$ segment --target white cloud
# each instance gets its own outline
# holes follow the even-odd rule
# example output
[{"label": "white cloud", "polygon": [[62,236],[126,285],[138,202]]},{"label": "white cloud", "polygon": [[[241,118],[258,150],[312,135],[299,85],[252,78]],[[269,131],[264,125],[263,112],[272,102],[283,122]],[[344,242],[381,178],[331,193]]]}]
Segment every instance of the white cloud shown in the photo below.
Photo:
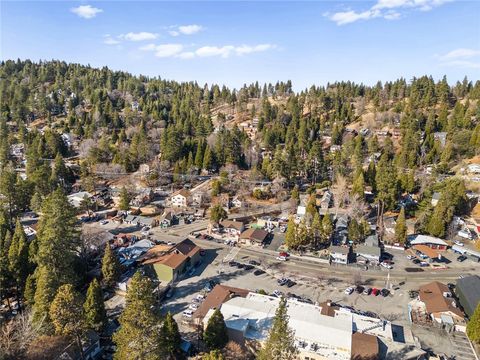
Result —
[{"label": "white cloud", "polygon": [[179,56],[181,52],[182,54],[183,49],[183,45],[179,44],[165,44],[157,45],[153,44],[149,44],[139,48],[140,50],[145,51],[154,51],[155,55],[156,56],[162,58]]},{"label": "white cloud", "polygon": [[442,55],[436,55],[435,57],[439,59],[441,65],[445,66],[467,68],[480,69],[480,49],[459,48]]},{"label": "white cloud", "polygon": [[174,36],[179,36],[180,34],[178,31],[174,30],[170,30],[169,33],[170,35],[176,37]]},{"label": "white cloud", "polygon": [[411,9],[425,11],[429,11],[434,8],[454,0],[377,0],[377,3],[367,10],[361,11],[357,11],[349,9],[331,14],[331,13],[323,14],[338,25],[343,25],[355,22],[361,20],[368,20],[376,18],[382,18],[388,20],[395,20],[400,18],[405,13],[406,9]]},{"label": "white cloud", "polygon": [[179,54],[178,53],[178,57],[182,59],[191,59],[195,57],[195,53],[193,52],[183,52]]},{"label": "white cloud", "polygon": [[120,44],[120,41],[110,36],[112,35],[106,34],[108,35],[104,35],[104,44],[111,45],[116,45]]},{"label": "white cloud", "polygon": [[355,22],[359,20],[366,20],[374,18],[380,16],[380,12],[375,10],[369,10],[362,12],[357,12],[350,10],[351,11],[338,12],[328,17],[333,21],[337,23],[337,25],[343,25]]},{"label": "white cloud", "polygon": [[203,30],[203,27],[199,25],[193,24],[191,25],[189,25],[179,26],[178,29],[179,32],[185,35],[191,35],[199,32]]},{"label": "white cloud", "polygon": [[130,33],[120,35],[119,37],[126,40],[131,41],[135,41],[135,42],[139,41],[152,40],[158,38],[158,34],[149,32],[140,32],[136,33],[132,32],[128,32]]},{"label": "white cloud", "polygon": [[75,7],[70,9],[71,12],[77,15],[82,18],[89,19],[93,18],[99,13],[103,12],[103,10],[98,8],[93,7],[90,5],[81,5],[77,7]]},{"label": "white cloud", "polygon": [[191,51],[184,51],[184,45],[180,44],[166,44],[156,45],[152,43],[140,47],[139,50],[144,51],[149,51],[154,52],[156,57],[174,57],[182,59],[191,59],[197,57],[211,57],[218,56],[226,59],[232,55],[240,56],[254,53],[267,51],[276,48],[276,45],[271,44],[247,45],[235,46],[231,45],[219,46],[204,46]]},{"label": "white cloud", "polygon": [[450,60],[465,59],[469,59],[475,57],[480,57],[480,50],[471,49],[465,48],[458,48],[438,57],[442,60]]}]

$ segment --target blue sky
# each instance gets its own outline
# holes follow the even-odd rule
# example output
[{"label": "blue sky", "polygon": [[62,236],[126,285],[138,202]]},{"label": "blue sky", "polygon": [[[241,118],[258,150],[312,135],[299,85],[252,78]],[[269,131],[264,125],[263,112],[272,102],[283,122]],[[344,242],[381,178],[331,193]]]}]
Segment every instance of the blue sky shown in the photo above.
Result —
[{"label": "blue sky", "polygon": [[462,79],[465,75],[474,80],[480,78],[480,1],[418,0],[402,0],[297,2],[277,1],[250,2],[218,1],[164,2],[160,1],[138,2],[121,1],[81,2],[55,1],[5,1],[0,2],[1,30],[1,59],[58,59],[96,66],[108,66],[112,69],[182,81],[197,80],[200,84],[213,82],[237,87],[256,80],[260,83],[291,79],[295,89],[299,90],[314,84],[321,85],[338,80],[350,80],[367,84],[404,77],[408,79],[427,74],[437,79],[446,74],[450,81]]}]

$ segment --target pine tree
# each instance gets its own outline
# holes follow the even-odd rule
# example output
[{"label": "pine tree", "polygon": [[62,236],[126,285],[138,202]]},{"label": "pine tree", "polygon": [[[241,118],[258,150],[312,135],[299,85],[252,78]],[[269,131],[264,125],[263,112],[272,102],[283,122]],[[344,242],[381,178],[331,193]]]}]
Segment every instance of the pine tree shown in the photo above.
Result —
[{"label": "pine tree", "polygon": [[210,209],[210,221],[214,223],[218,223],[227,217],[227,213],[226,212],[220,204],[219,204],[212,206]]},{"label": "pine tree", "polygon": [[211,149],[209,145],[207,143],[206,148],[204,153],[203,162],[203,169],[207,170],[208,171],[212,170],[213,166],[213,158]]},{"label": "pine tree", "polygon": [[322,223],[322,229],[321,236],[322,244],[327,245],[329,244],[330,240],[333,230],[333,225],[329,214],[327,213],[323,216]]},{"label": "pine tree", "polygon": [[131,199],[130,195],[125,187],[124,186],[121,190],[120,194],[119,207],[120,210],[126,211],[130,209],[130,203]]},{"label": "pine tree", "polygon": [[376,169],[376,174],[375,178],[377,193],[377,200],[383,203],[386,211],[393,208],[396,202],[397,196],[397,182],[396,173],[393,167],[392,163],[388,158],[387,153],[383,153]]},{"label": "pine tree", "polygon": [[136,272],[132,278],[126,296],[126,305],[124,310],[119,319],[120,324],[120,328],[113,336],[113,340],[117,347],[114,357],[115,360],[159,360],[165,358],[161,344],[160,321],[159,317],[154,310],[155,306],[154,288],[150,279],[143,276],[140,272]]},{"label": "pine tree", "polygon": [[21,296],[28,274],[28,250],[25,233],[19,219],[17,219],[15,231],[11,242],[8,254],[9,270],[16,285],[17,293],[17,300],[20,305]]},{"label": "pine tree", "polygon": [[479,303],[476,308],[467,325],[467,334],[470,340],[475,343],[480,345],[480,303]]},{"label": "pine tree", "polygon": [[359,199],[364,199],[365,183],[363,171],[362,169],[359,169],[353,183],[352,188],[352,193],[359,196],[361,198]]},{"label": "pine tree", "polygon": [[11,281],[11,274],[9,269],[8,252],[10,246],[10,242],[8,234],[0,228],[0,299],[3,299],[5,294],[10,289]]},{"label": "pine tree", "polygon": [[50,333],[54,330],[51,321],[49,313],[50,305],[54,298],[59,285],[58,281],[53,275],[45,266],[37,267],[36,274],[36,283],[35,292],[33,300],[33,323],[41,328],[42,332],[46,334]]},{"label": "pine tree", "polygon": [[102,290],[97,279],[93,279],[89,286],[84,304],[83,305],[85,316],[86,325],[90,328],[98,332],[102,331],[107,322],[107,320]]},{"label": "pine tree", "polygon": [[60,286],[50,307],[49,313],[56,335],[71,336],[76,340],[77,346],[83,360],[84,357],[81,340],[85,330],[85,321],[83,309],[79,294],[76,292],[71,284],[67,284]]},{"label": "pine tree", "polygon": [[105,247],[105,251],[102,260],[102,269],[103,281],[105,285],[109,287],[113,287],[119,278],[121,274],[121,266],[116,256],[113,252],[108,242]]},{"label": "pine tree", "polygon": [[163,351],[167,354],[167,359],[176,359],[176,356],[180,353],[181,337],[177,324],[173,318],[172,313],[168,312],[163,322],[161,330],[161,340],[160,340]]},{"label": "pine tree", "polygon": [[78,258],[78,249],[80,245],[80,238],[76,226],[77,221],[74,208],[70,204],[62,190],[58,189],[51,193],[45,200],[42,207],[42,215],[40,219],[37,233],[38,249],[35,259],[38,264],[36,272],[37,285],[34,298],[33,315],[33,320],[47,332],[52,329],[48,310],[58,288],[62,285],[75,282],[78,278],[75,269],[75,264]]},{"label": "pine tree", "polygon": [[31,307],[34,303],[35,290],[36,288],[35,278],[34,274],[30,274],[27,278],[25,285],[23,296],[27,304],[27,306]]},{"label": "pine tree", "polygon": [[289,327],[289,318],[287,314],[287,307],[286,300],[282,298],[276,312],[270,332],[267,340],[260,351],[257,356],[257,360],[293,360],[297,358],[298,352],[294,342],[294,332]]},{"label": "pine tree", "polygon": [[218,308],[216,309],[208,321],[208,323],[204,333],[204,340],[208,348],[212,350],[221,349],[228,343],[228,338],[227,329],[224,320],[223,315]]},{"label": "pine tree", "polygon": [[362,230],[359,224],[356,219],[353,219],[349,222],[348,227],[348,236],[349,240],[356,244],[357,243],[361,240],[362,236]]},{"label": "pine tree", "polygon": [[297,247],[297,225],[294,220],[293,216],[291,217],[290,217],[287,225],[287,229],[285,235],[285,244],[288,248],[292,248],[293,249]]},{"label": "pine tree", "polygon": [[396,241],[402,245],[404,245],[406,241],[407,234],[407,230],[405,214],[405,209],[403,206],[400,211],[399,215],[396,220],[395,231],[395,237]]}]

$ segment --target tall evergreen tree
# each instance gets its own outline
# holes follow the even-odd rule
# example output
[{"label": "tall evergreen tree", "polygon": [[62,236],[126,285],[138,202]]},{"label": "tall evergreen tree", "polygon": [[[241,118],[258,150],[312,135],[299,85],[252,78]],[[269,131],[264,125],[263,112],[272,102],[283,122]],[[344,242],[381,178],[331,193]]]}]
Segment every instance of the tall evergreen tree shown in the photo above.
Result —
[{"label": "tall evergreen tree", "polygon": [[39,222],[37,234],[38,250],[35,259],[38,264],[36,272],[37,285],[34,298],[33,317],[34,322],[41,323],[47,333],[51,328],[51,324],[48,310],[58,288],[62,285],[76,282],[78,278],[75,267],[78,256],[78,250],[80,246],[80,239],[76,225],[75,211],[62,190],[58,189],[45,198],[42,208],[42,215]]},{"label": "tall evergreen tree", "polygon": [[476,344],[480,344],[480,303],[478,303],[476,308],[467,325],[467,334],[470,340]]},{"label": "tall evergreen tree", "polygon": [[120,324],[120,328],[113,336],[113,340],[117,347],[114,357],[115,360],[161,360],[165,356],[161,344],[160,319],[154,310],[155,306],[155,297],[153,292],[154,288],[150,279],[142,275],[138,270],[132,278],[130,285],[127,291],[125,308],[119,319]]},{"label": "tall evergreen tree", "polygon": [[120,210],[126,211],[130,209],[130,203],[131,199],[130,195],[125,187],[122,187],[120,194],[119,207]]},{"label": "tall evergreen tree", "polygon": [[395,229],[395,237],[396,241],[402,245],[404,245],[406,241],[407,235],[407,230],[405,214],[405,209],[403,206],[400,211],[399,215],[396,220]]},{"label": "tall evergreen tree", "polygon": [[28,250],[26,237],[19,219],[17,219],[15,231],[12,239],[8,253],[9,269],[16,286],[17,292],[17,300],[19,304],[28,274],[29,267],[28,258]]},{"label": "tall evergreen tree", "polygon": [[108,242],[105,247],[105,251],[102,260],[102,269],[101,267],[103,277],[103,281],[105,285],[109,287],[114,287],[115,283],[119,278],[121,274],[121,266],[116,256],[113,252]]},{"label": "tall evergreen tree", "polygon": [[287,306],[285,298],[282,298],[277,309],[273,322],[273,324],[268,337],[257,356],[257,360],[292,360],[297,359],[298,351],[294,342],[294,332],[289,326],[289,318],[287,312]]},{"label": "tall evergreen tree", "polygon": [[90,328],[98,332],[102,331],[106,324],[107,320],[104,302],[103,297],[103,293],[98,281],[94,278],[90,284],[88,288],[86,297],[85,301],[83,305],[85,316],[86,325]]},{"label": "tall evergreen tree", "polygon": [[167,359],[176,359],[180,352],[181,338],[177,324],[173,318],[172,313],[168,312],[163,322],[161,330],[160,340],[163,351],[166,353]]},{"label": "tall evergreen tree", "polygon": [[216,309],[208,321],[207,326],[204,333],[204,340],[208,348],[212,350],[222,349],[228,342],[228,338],[227,329],[224,320],[223,315],[218,308]]},{"label": "tall evergreen tree", "polygon": [[66,336],[72,336],[75,340],[81,358],[84,359],[82,343],[82,337],[85,331],[85,322],[83,309],[79,294],[76,292],[71,284],[65,284],[60,286],[50,307],[49,311],[51,320],[56,334]]}]

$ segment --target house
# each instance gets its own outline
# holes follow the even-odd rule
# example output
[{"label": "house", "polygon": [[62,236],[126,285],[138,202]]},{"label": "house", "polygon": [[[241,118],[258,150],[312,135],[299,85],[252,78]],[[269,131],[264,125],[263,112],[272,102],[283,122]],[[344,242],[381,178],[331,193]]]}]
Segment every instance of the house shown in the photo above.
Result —
[{"label": "house", "polygon": [[458,307],[448,287],[444,284],[437,281],[434,281],[419,288],[418,300],[423,303],[425,312],[430,316],[433,321],[443,324],[447,326],[453,324],[457,330],[465,331],[465,320],[463,312]]},{"label": "house", "polygon": [[348,225],[350,220],[348,216],[349,215],[341,215],[337,220],[335,224],[334,236],[334,240],[335,244],[346,244],[348,241]]},{"label": "house", "polygon": [[169,227],[171,226],[175,219],[175,215],[174,212],[170,211],[166,211],[162,216],[160,220],[160,227],[164,228]]},{"label": "house", "polygon": [[[61,346],[62,351],[55,351],[55,349],[48,349],[48,353],[46,357],[40,356],[37,358],[46,358],[56,360],[92,360],[100,358],[102,350],[100,343],[100,337],[95,331],[89,330],[85,333],[85,335],[82,339],[82,355],[77,344],[74,340],[66,346]],[[55,341],[52,342],[55,344]]]},{"label": "house", "polygon": [[369,235],[365,240],[364,242],[366,246],[373,247],[377,247],[379,246],[379,242],[378,235],[376,234],[372,234],[374,235]]},{"label": "house", "polygon": [[396,218],[393,216],[388,216],[390,217],[385,217],[383,221],[384,229],[386,234],[394,235],[395,234]]},{"label": "house", "polygon": [[438,251],[443,251],[447,249],[448,245],[444,240],[432,236],[424,235],[414,235],[408,238],[412,239],[409,242],[411,246],[418,245],[425,245],[433,249],[440,250]]},{"label": "house", "polygon": [[437,192],[434,192],[432,196],[431,203],[431,205],[435,207],[438,203],[441,197],[441,193]]},{"label": "house", "polygon": [[355,249],[355,252],[357,256],[357,263],[362,263],[362,262],[374,264],[378,264],[380,261],[381,253],[381,249],[377,246],[357,245]]},{"label": "house", "polygon": [[141,260],[142,264],[152,271],[156,278],[160,281],[166,283],[174,282],[182,276],[186,271],[200,262],[200,254],[201,248],[188,239],[186,239],[179,243],[178,243],[165,252],[161,249],[157,248],[146,253]]},{"label": "house", "polygon": [[[375,319],[341,310],[332,310],[332,316],[324,315],[322,307],[289,299],[287,305],[288,325],[293,331],[295,337],[294,341],[299,353],[298,359],[318,360],[323,359],[350,360],[355,359],[377,359],[379,355],[379,337],[386,342],[393,341],[391,322]],[[220,305],[220,310],[223,315],[228,334],[230,339],[242,345],[260,346],[267,339],[280,299],[275,297],[253,293],[249,293],[246,297],[234,297]],[[205,328],[214,311],[210,309],[202,321]]]},{"label": "house", "polygon": [[131,204],[132,206],[137,207],[142,207],[149,204],[153,199],[154,198],[154,194],[153,189],[149,188],[145,188],[141,190],[140,190],[138,194],[132,199]]},{"label": "house", "polygon": [[199,191],[196,192],[192,194],[192,198],[191,205],[197,207],[198,207],[202,206],[204,197],[204,193]]},{"label": "house", "polygon": [[332,199],[332,193],[328,190],[326,191],[325,191],[320,201],[320,208],[323,209],[328,209],[330,206]]},{"label": "house", "polygon": [[346,246],[336,246],[332,245],[331,247],[330,245],[330,260],[332,263],[347,264],[349,263],[351,251],[351,248]]},{"label": "house", "polygon": [[92,194],[86,191],[82,191],[80,192],[74,193],[67,196],[68,202],[76,208],[80,208],[82,204],[85,199],[90,199],[94,196]]},{"label": "house", "polygon": [[123,221],[124,223],[133,225],[137,225],[136,217],[137,218],[135,215],[130,214],[126,216]]},{"label": "house", "polygon": [[158,218],[154,217],[138,216],[136,218],[136,222],[138,226],[142,227],[145,226],[154,227],[158,226],[159,223]]},{"label": "house", "polygon": [[269,233],[262,229],[250,228],[241,233],[240,238],[244,242],[250,245],[262,245],[268,237]]},{"label": "house", "polygon": [[189,191],[185,189],[181,189],[173,194],[172,195],[170,199],[171,201],[172,206],[177,207],[186,207],[189,205],[189,201],[191,196],[190,191]]},{"label": "house", "polygon": [[472,275],[459,278],[456,283],[455,292],[458,298],[460,304],[463,308],[466,314],[470,317],[472,316],[476,308],[480,302],[480,277],[477,275]]},{"label": "house", "polygon": [[242,289],[218,284],[213,289],[207,296],[195,312],[193,316],[201,322],[208,312],[212,309],[214,310],[218,308],[225,302],[235,297],[245,297],[249,294],[249,290]]},{"label": "house", "polygon": [[244,223],[239,221],[229,220],[228,219],[221,222],[220,221],[220,225],[223,229],[223,231],[230,235],[235,237],[238,239],[242,232],[244,231],[245,227]]}]

